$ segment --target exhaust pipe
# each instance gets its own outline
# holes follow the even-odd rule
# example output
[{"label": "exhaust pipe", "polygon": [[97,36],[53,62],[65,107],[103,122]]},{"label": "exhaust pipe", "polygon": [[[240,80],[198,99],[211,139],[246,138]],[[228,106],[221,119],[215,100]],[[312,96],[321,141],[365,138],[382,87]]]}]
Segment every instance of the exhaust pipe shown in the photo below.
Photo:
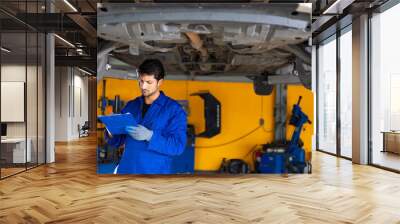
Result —
[{"label": "exhaust pipe", "polygon": [[[198,34],[194,32],[187,32],[186,35],[190,41],[191,46],[195,49],[199,51],[201,55],[201,59],[203,63],[205,63],[207,62],[209,57],[207,49],[203,46],[203,42]],[[199,66],[201,70],[207,72],[211,70],[211,65],[205,64],[204,64],[199,65]]]}]

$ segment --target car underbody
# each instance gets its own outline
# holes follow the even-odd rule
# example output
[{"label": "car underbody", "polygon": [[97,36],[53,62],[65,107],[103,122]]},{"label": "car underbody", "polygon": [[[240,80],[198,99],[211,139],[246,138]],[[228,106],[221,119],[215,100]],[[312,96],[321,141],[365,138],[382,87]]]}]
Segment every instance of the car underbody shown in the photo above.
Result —
[{"label": "car underbody", "polygon": [[211,80],[221,78],[227,81],[239,77],[267,87],[281,83],[300,83],[309,89],[311,85],[311,51],[310,42],[311,4],[307,3],[287,4],[266,4],[262,3],[248,4],[159,4],[155,3],[147,4],[109,4],[105,3],[98,8],[98,35],[101,39],[98,55],[98,75],[103,76],[110,76],[111,74],[118,75],[117,70],[124,71],[119,73],[134,77],[136,68],[145,58],[157,58],[162,61],[170,78],[175,79],[187,79],[194,80],[204,78]]}]

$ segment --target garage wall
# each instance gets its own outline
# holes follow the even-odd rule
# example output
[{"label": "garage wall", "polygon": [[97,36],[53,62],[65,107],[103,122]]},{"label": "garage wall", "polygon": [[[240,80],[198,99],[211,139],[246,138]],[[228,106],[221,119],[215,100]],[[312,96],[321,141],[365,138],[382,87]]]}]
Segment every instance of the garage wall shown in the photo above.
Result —
[{"label": "garage wall", "polygon": [[[221,133],[211,139],[201,138],[196,138],[195,167],[196,170],[217,170],[223,158],[241,158],[252,164],[252,153],[248,153],[263,144],[273,140],[274,120],[273,121],[274,101],[274,93],[270,96],[258,96],[254,93],[252,83],[246,83],[212,82],[202,81],[178,81],[166,80],[161,89],[169,96],[177,100],[189,100],[189,113],[188,122],[195,125],[196,134],[204,130],[204,111],[203,102],[199,96],[190,96],[190,94],[203,90],[207,90],[217,98],[221,103]],[[120,95],[121,100],[127,101],[141,95],[136,80],[124,80],[112,79],[106,78],[106,96],[110,99],[114,99],[115,95]],[[313,97],[312,92],[300,86],[289,86],[288,91],[288,113],[291,113],[292,105],[297,102],[298,95],[302,95],[303,99],[301,105],[303,109],[309,116],[311,121],[313,121]],[[305,125],[305,131],[301,137],[305,144],[308,158],[311,156],[311,141],[313,133],[313,128],[309,125]],[[258,127],[260,117],[265,120],[264,128],[260,128],[251,134],[238,141],[228,144],[224,144],[247,134]],[[98,98],[101,98],[103,81],[99,81],[98,88]],[[290,138],[294,128],[288,127],[287,137]],[[106,114],[111,112],[112,108],[108,107]],[[99,108],[97,113],[101,114]]]}]

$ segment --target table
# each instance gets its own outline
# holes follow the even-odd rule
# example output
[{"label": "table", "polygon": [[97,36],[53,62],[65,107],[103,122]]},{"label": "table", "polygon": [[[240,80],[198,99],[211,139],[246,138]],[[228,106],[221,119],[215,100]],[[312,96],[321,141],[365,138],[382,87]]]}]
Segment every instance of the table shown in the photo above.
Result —
[{"label": "table", "polygon": [[30,138],[26,138],[28,143],[25,152],[25,138],[4,138],[6,139],[1,139],[1,157],[6,160],[6,163],[20,163],[31,162],[31,145],[32,143]]},{"label": "table", "polygon": [[383,148],[382,152],[390,152],[398,154],[400,154],[400,131],[385,131],[380,133],[383,133]]}]

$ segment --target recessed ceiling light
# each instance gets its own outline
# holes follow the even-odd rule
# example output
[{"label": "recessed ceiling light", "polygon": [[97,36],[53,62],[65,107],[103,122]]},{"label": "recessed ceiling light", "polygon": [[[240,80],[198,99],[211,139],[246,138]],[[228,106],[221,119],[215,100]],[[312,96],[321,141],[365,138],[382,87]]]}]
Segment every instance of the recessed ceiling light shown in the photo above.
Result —
[{"label": "recessed ceiling light", "polygon": [[3,51],[7,53],[10,53],[12,51],[4,47],[1,47],[1,49],[0,47],[1,51]]},{"label": "recessed ceiling light", "polygon": [[78,12],[78,10],[67,0],[63,0],[73,11]]},{"label": "recessed ceiling light", "polygon": [[354,2],[356,0],[337,0],[325,10],[324,11],[322,14],[326,15],[329,14],[342,14],[344,9],[346,8]]},{"label": "recessed ceiling light", "polygon": [[89,72],[82,69],[78,67],[78,71],[79,70],[84,73],[91,76],[92,74]]},{"label": "recessed ceiling light", "polygon": [[75,45],[74,45],[70,42],[60,36],[56,34],[53,35],[68,45],[74,48],[75,48]]}]

